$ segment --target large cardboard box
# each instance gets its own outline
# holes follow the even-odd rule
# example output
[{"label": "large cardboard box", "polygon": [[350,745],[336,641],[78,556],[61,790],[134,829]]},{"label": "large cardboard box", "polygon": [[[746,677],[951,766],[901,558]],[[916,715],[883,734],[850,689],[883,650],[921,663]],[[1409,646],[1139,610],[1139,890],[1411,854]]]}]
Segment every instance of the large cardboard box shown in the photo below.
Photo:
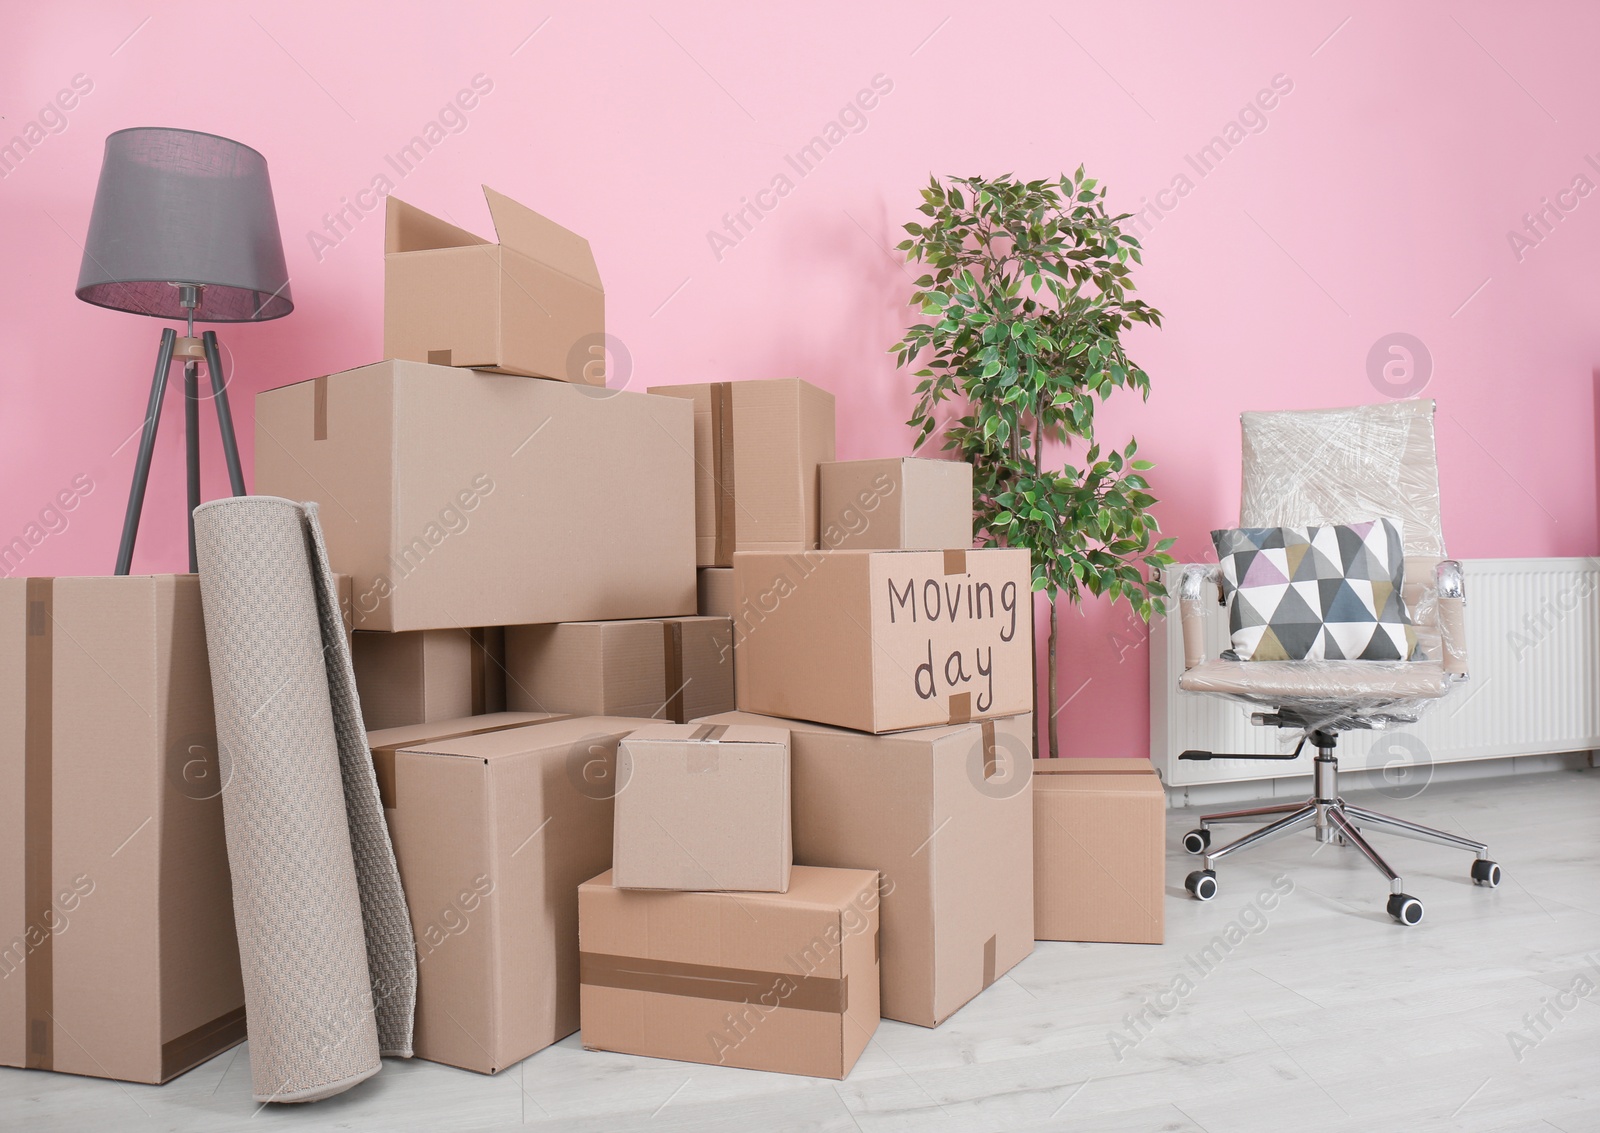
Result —
[{"label": "large cardboard box", "polygon": [[882,874],[882,1012],[884,1017],[935,1028],[1032,952],[1034,938],[1033,887],[1032,719],[1030,715],[881,736],[733,712],[702,722],[778,726],[790,729],[795,867],[818,866],[871,869]]},{"label": "large cardboard box", "polygon": [[151,1083],[165,1082],[245,1039],[244,1002],[223,826],[220,776],[199,586],[195,575],[0,579],[0,1064]]},{"label": "large cardboard box", "polygon": [[731,621],[724,617],[695,617],[564,623],[506,628],[507,704],[513,710],[655,718],[678,723],[734,707],[734,669]]},{"label": "large cardboard box", "polygon": [[1149,760],[1130,758],[1059,758],[1034,761],[1034,878],[1035,938],[1042,940],[1162,944],[1164,934],[1166,797],[1159,777]]},{"label": "large cardboard box", "polygon": [[692,400],[694,407],[695,511],[698,565],[729,567],[735,551],[786,551],[816,548],[818,539],[817,466],[835,458],[835,404],[833,395],[798,378],[784,379],[649,387],[650,393]]},{"label": "large cardboard box", "polygon": [[391,634],[365,630],[353,634],[352,657],[364,724],[368,731],[505,711],[504,629],[497,627],[415,631]]},{"label": "large cardboard box", "polygon": [[574,1032],[579,1027],[577,886],[610,864],[617,744],[637,722],[606,718],[569,718],[507,713],[369,733],[377,775],[418,947],[419,981],[414,1048],[418,1057],[492,1075]]},{"label": "large cardboard box", "polygon": [[703,616],[716,616],[733,617],[735,612],[733,597],[733,569],[712,567],[698,569],[698,611]]},{"label": "large cardboard box", "polygon": [[386,200],[384,357],[604,386],[604,296],[600,278],[587,240],[484,185],[483,189],[499,242],[495,244],[390,196]]},{"label": "large cardboard box", "polygon": [[875,1032],[879,1015],[878,927],[879,878],[872,871],[795,868],[788,893],[651,892],[616,888],[608,872],[584,884],[579,891],[582,951],[582,1040],[585,1047],[675,1060],[843,1079]]},{"label": "large cardboard box", "polygon": [[696,604],[693,530],[692,409],[677,400],[400,361],[388,361],[263,392],[256,399],[255,489],[259,493],[317,502],[332,564],[354,578],[356,629],[395,631],[692,614]]},{"label": "large cardboard box", "polygon": [[788,732],[779,728],[742,725],[647,724],[621,741],[613,848],[613,881],[619,888],[783,892],[788,888],[792,863]]},{"label": "large cardboard box", "polygon": [[946,550],[971,548],[973,540],[972,466],[966,462],[905,457],[820,464],[819,468],[820,546],[824,549]]},{"label": "large cardboard box", "polygon": [[1027,550],[987,549],[965,551],[818,551],[794,555],[741,553],[735,560],[736,695],[740,710],[814,721],[876,733],[1031,712],[1033,700],[1031,575]]}]

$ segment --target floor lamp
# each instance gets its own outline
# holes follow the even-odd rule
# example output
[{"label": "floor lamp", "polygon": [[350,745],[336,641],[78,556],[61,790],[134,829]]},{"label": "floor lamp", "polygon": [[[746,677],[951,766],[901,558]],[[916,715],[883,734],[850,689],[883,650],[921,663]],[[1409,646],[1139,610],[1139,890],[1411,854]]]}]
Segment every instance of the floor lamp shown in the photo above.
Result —
[{"label": "floor lamp", "polygon": [[203,363],[208,373],[233,495],[246,494],[215,331],[195,337],[195,322],[261,322],[290,314],[293,306],[265,157],[252,148],[212,134],[178,129],[145,127],[120,130],[108,136],[75,295],[94,305],[160,318],[185,320],[185,334],[163,329],[122,532],[115,574],[129,573],[169,371],[174,359],[183,360],[189,521],[189,570],[196,570],[192,511],[201,502],[198,409],[198,368]]}]

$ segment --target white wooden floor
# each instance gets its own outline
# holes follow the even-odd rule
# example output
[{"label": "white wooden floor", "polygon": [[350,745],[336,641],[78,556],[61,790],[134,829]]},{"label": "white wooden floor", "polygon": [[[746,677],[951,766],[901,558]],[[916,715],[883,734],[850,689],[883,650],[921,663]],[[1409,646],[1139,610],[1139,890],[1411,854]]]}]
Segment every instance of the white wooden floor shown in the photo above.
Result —
[{"label": "white wooden floor", "polygon": [[[1109,1131],[1468,1131],[1566,1133],[1600,1130],[1600,770],[1437,785],[1405,802],[1351,793],[1352,801],[1486,839],[1507,877],[1496,892],[1471,886],[1466,854],[1375,834],[1372,838],[1427,907],[1425,923],[1399,928],[1381,910],[1387,886],[1354,851],[1318,844],[1306,833],[1224,862],[1218,899],[1203,905],[1187,898],[1180,885],[1193,861],[1176,849],[1170,854],[1166,946],[1047,944],[937,1032],[886,1021],[848,1080],[840,1083],[586,1052],[572,1038],[494,1079],[423,1062],[389,1062],[379,1076],[341,1097],[306,1107],[252,1105],[246,1047],[231,1051],[164,1087],[139,1087],[45,1073],[0,1070],[0,1130],[465,1130],[525,1127],[543,1130],[860,1130],[866,1133],[1046,1129]],[[1508,1036],[1526,1030],[1525,1017],[1562,1001],[1570,1008],[1519,1051]],[[1201,951],[1232,923],[1243,938],[1218,963],[1208,964]],[[1293,890],[1265,913],[1255,896],[1278,879]],[[1123,1018],[1149,1002],[1145,1035],[1130,1035]],[[1169,846],[1192,824],[1193,811],[1171,812]],[[1594,995],[1560,999],[1582,976]],[[1180,975],[1192,986],[1171,992]]]}]

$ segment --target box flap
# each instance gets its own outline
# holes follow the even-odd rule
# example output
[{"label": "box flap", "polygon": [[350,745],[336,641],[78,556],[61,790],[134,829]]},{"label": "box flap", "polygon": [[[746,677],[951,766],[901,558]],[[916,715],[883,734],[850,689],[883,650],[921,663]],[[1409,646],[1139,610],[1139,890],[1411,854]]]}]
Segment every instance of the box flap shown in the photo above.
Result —
[{"label": "box flap", "polygon": [[602,286],[589,244],[586,239],[485,185],[483,189],[500,244],[530,257],[582,283],[600,291]]},{"label": "box flap", "polygon": [[1147,757],[1127,758],[1035,758],[1034,765],[1034,774],[1104,774],[1156,775],[1155,769]]},{"label": "box flap", "polygon": [[393,253],[481,245],[487,245],[491,242],[436,217],[391,195],[386,198],[385,254]]}]

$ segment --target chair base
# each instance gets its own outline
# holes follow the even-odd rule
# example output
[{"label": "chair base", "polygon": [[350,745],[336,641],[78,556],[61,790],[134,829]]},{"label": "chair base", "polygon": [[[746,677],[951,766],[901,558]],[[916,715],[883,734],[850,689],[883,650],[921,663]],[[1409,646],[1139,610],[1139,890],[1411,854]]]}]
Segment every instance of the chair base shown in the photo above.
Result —
[{"label": "chair base", "polygon": [[[1491,888],[1500,884],[1501,868],[1487,857],[1488,845],[1461,836],[1349,804],[1337,792],[1338,762],[1330,743],[1320,747],[1314,765],[1314,795],[1304,801],[1202,815],[1198,828],[1184,835],[1184,849],[1203,858],[1203,869],[1190,874],[1185,886],[1200,900],[1210,900],[1217,892],[1215,866],[1222,858],[1309,825],[1320,842],[1353,846],[1390,882],[1389,914],[1402,924],[1413,925],[1422,921],[1422,903],[1404,892],[1403,880],[1362,835],[1361,823],[1399,835],[1471,851],[1476,855],[1470,874],[1475,883]],[[1211,825],[1250,821],[1271,817],[1271,822],[1219,848],[1210,849]]]}]

